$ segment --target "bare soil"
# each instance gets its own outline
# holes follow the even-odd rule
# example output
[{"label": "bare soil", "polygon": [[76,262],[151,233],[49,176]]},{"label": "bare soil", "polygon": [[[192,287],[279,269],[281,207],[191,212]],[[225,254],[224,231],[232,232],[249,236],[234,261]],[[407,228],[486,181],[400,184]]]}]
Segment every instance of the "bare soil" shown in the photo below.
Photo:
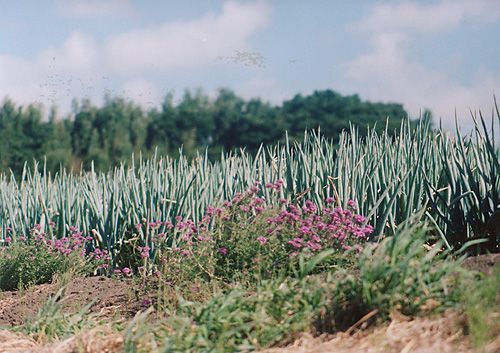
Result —
[{"label": "bare soil", "polygon": [[[365,329],[362,324],[347,332],[315,337],[305,334],[295,340],[290,346],[266,350],[267,353],[282,353],[297,352],[304,353],[355,352],[473,352],[470,339],[464,332],[465,318],[463,313],[449,312],[434,318],[419,318],[411,319],[395,313],[389,323],[383,326]],[[24,324],[27,317],[36,315],[47,299],[61,288],[62,282],[34,286],[23,291],[0,291],[0,353],[5,352],[119,352],[123,351],[123,337],[110,329],[103,326],[64,341],[58,341],[49,346],[21,334],[12,332],[11,327]],[[154,299],[154,293],[144,294],[130,278],[80,277],[70,279],[66,287],[65,296],[72,296],[63,302],[64,311],[75,312],[80,310],[96,298],[95,303],[90,307],[90,311],[105,319],[118,318],[122,320],[130,320],[139,312],[144,311]],[[476,256],[465,260],[463,266],[468,269],[477,270],[489,275],[495,265],[500,265],[500,254]],[[500,352],[500,338],[486,347],[486,352]]]},{"label": "bare soil", "polygon": [[[90,312],[111,315],[115,313],[127,318],[133,317],[139,310],[143,310],[147,303],[146,298],[136,297],[132,281],[128,278],[115,279],[102,276],[97,277],[80,277],[72,278],[67,285],[63,297],[70,296],[63,304],[63,312],[74,312],[80,310],[95,299],[95,303],[90,307]],[[27,317],[36,315],[50,295],[54,296],[63,284],[57,283],[37,285],[21,292],[17,290],[13,291],[7,291],[0,293],[0,326],[15,326],[24,324]]]}]

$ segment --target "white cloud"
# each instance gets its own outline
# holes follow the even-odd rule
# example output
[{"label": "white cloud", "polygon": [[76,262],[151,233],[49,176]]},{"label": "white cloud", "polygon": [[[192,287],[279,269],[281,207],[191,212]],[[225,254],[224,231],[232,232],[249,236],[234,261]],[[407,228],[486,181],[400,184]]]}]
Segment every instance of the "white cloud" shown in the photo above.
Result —
[{"label": "white cloud", "polygon": [[248,46],[247,41],[251,34],[269,23],[270,7],[262,2],[248,3],[242,4],[230,1],[223,4],[222,13],[218,14],[211,12],[199,19],[186,22],[179,21],[165,24],[161,26],[134,30],[110,39],[107,44],[105,51],[107,64],[109,68],[123,74],[154,68],[158,70],[164,70],[182,67],[197,67],[214,61],[216,57],[234,54],[235,50],[245,50]]},{"label": "white cloud", "polygon": [[[419,61],[419,57],[410,54],[409,50],[415,31],[425,32],[430,41],[434,32],[449,30],[459,25],[461,21],[485,15],[490,19],[500,19],[500,7],[494,5],[493,1],[482,1],[472,2],[443,0],[443,1],[424,6],[414,2],[406,1],[402,3],[377,5],[371,15],[359,23],[357,29],[367,34],[366,40],[368,50],[344,65],[346,77],[364,90],[370,100],[393,101],[403,102],[411,117],[415,118],[427,107],[433,112],[436,124],[441,118],[445,129],[454,130],[455,108],[460,122],[466,130],[472,128],[469,109],[490,112],[493,105],[493,92],[500,92],[500,71],[490,72],[484,69],[477,70],[472,74],[470,82],[465,83],[457,81],[456,76],[460,72],[453,65],[449,65],[444,70]],[[450,61],[457,60],[456,54],[450,54]]]},{"label": "white cloud", "polygon": [[420,32],[435,32],[443,30],[451,30],[455,28],[462,22],[468,21],[475,22],[484,22],[497,20],[500,16],[500,7],[497,0],[477,0],[473,1],[465,0],[444,0],[438,3],[434,2],[427,5],[423,5],[413,1],[405,1],[395,4],[386,4],[380,3],[376,5],[373,10],[373,14],[368,18],[361,21],[356,25],[360,30],[367,31],[378,31],[400,29],[414,30]]},{"label": "white cloud", "polygon": [[408,62],[406,61],[405,54],[402,48],[402,43],[408,39],[403,33],[395,31],[393,32],[382,32],[371,36],[368,43],[371,48],[370,52],[362,54],[352,61],[347,66],[347,75],[352,78],[358,80],[377,80],[394,79],[394,75],[400,76],[404,74]]},{"label": "white cloud", "polygon": [[264,77],[259,75],[259,76],[254,77],[247,81],[243,82],[236,87],[236,91],[238,95],[247,100],[254,98],[261,98],[264,102],[268,102],[268,101],[272,104],[280,104],[286,99],[291,98],[285,94],[279,85],[279,82],[274,78],[270,78]]},{"label": "white cloud", "polygon": [[100,86],[103,69],[100,64],[99,48],[93,38],[82,32],[73,32],[59,48],[51,47],[38,53],[32,60],[28,60],[13,56],[4,55],[0,57],[0,92],[8,92],[8,96],[16,103],[24,106],[31,103],[41,103],[46,106],[55,104],[63,108],[63,114],[70,112],[71,101],[74,97],[85,98],[93,98],[97,95],[102,97],[102,91],[97,91],[96,87]]},{"label": "white cloud", "polygon": [[41,52],[38,58],[38,63],[47,65],[54,65],[60,70],[70,71],[79,70],[92,70],[98,65],[100,60],[98,47],[94,39],[90,36],[82,32],[73,32],[60,48],[50,48]]},{"label": "white cloud", "polygon": [[70,17],[88,17],[129,16],[134,14],[134,10],[132,5],[129,0],[57,0],[55,9],[57,14]]}]

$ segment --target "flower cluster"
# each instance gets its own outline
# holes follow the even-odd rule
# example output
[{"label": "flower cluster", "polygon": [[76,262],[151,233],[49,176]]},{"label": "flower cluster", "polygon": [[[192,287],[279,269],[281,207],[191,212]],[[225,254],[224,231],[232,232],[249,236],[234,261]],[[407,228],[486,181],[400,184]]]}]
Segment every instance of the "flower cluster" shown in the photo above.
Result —
[{"label": "flower cluster", "polygon": [[74,227],[69,227],[69,236],[58,238],[54,237],[55,224],[51,222],[48,226],[48,234],[44,232],[41,225],[36,224],[28,232],[30,236],[15,236],[12,229],[7,230],[10,235],[4,239],[4,246],[0,248],[0,287],[4,289],[12,289],[21,284],[26,285],[30,283],[43,283],[51,280],[55,273],[71,270],[88,275],[101,271],[105,272],[109,265],[111,258],[107,250],[96,248],[92,252],[90,242],[94,239],[90,237],[84,238],[81,232]]},{"label": "flower cluster", "polygon": [[[256,272],[266,275],[289,268],[289,264],[297,261],[296,255],[303,253],[310,255],[320,250],[334,248],[341,254],[352,248],[358,253],[366,242],[368,234],[374,229],[365,223],[365,217],[354,213],[356,209],[353,201],[348,201],[348,208],[334,207],[335,199],[328,197],[320,211],[309,199],[302,205],[294,205],[284,198],[278,198],[284,181],[279,180],[274,183],[268,183],[264,185],[275,199],[268,202],[264,200],[262,191],[257,183],[245,192],[235,194],[232,200],[223,202],[221,207],[207,206],[204,217],[196,225],[191,219],[175,218],[175,224],[170,223],[165,232],[152,237],[152,242],[157,242],[156,262],[161,271],[169,280],[178,281],[195,276],[213,277],[230,281],[239,276],[245,276],[251,272]],[[167,239],[176,239],[172,246],[167,246]]]},{"label": "flower cluster", "polygon": [[348,209],[343,209],[340,207],[331,208],[336,200],[330,197],[325,200],[326,204],[320,214],[311,201],[307,200],[302,208],[294,205],[290,205],[285,209],[280,211],[279,215],[266,219],[269,226],[266,232],[268,236],[275,236],[283,238],[293,238],[286,241],[293,249],[289,256],[295,256],[300,251],[306,249],[311,252],[315,252],[321,249],[330,248],[349,250],[352,246],[356,246],[358,252],[363,249],[362,245],[367,241],[367,235],[373,231],[373,228],[369,225],[364,226],[365,218],[352,212],[356,209],[352,200],[348,202]]}]

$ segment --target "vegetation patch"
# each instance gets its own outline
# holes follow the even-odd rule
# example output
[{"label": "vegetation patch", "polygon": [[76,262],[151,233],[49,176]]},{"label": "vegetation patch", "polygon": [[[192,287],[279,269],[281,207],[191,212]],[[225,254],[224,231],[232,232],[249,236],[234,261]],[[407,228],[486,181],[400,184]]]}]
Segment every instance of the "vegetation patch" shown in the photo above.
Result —
[{"label": "vegetation patch", "polygon": [[[0,316],[17,302],[29,307],[29,298],[44,285],[53,287],[50,295],[18,324],[8,320],[10,331],[22,333],[35,346],[91,351],[90,331],[119,352],[230,352],[272,349],[299,341],[303,337],[360,334],[392,325],[453,317],[457,325],[448,327],[445,342],[466,342],[459,348],[495,351],[500,324],[498,317],[498,284],[500,272],[488,265],[488,275],[479,274],[470,259],[486,259],[493,263],[494,255],[478,256],[484,253],[498,252],[497,216],[499,203],[500,150],[480,118],[474,139],[453,139],[423,123],[412,130],[403,122],[399,136],[378,135],[374,129],[366,138],[358,136],[355,128],[341,136],[338,146],[316,134],[305,135],[304,143],[259,150],[255,156],[228,154],[215,164],[200,154],[194,161],[150,158],[128,169],[123,165],[109,174],[96,173],[51,175],[27,171],[20,181],[1,179],[0,280],[1,295]],[[123,284],[127,289],[114,299],[94,290],[101,280],[109,288]],[[94,287],[67,290],[79,278],[86,278]],[[410,340],[389,346],[409,352],[416,343]]]}]

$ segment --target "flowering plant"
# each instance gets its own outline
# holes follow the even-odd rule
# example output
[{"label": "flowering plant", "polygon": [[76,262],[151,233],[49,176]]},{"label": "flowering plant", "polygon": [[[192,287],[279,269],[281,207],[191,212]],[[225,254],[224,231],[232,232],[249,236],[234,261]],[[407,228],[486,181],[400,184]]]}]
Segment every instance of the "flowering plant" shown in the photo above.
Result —
[{"label": "flowering plant", "polygon": [[321,211],[310,201],[305,201],[303,206],[293,205],[283,198],[278,198],[283,182],[279,180],[265,185],[275,199],[268,203],[261,196],[261,190],[257,183],[244,193],[236,193],[231,201],[225,201],[220,208],[208,207],[201,221],[197,225],[191,220],[184,220],[180,217],[176,218],[176,224],[169,224],[170,233],[166,237],[180,240],[168,248],[165,241],[159,242],[160,248],[157,259],[160,266],[160,271],[173,281],[181,281],[193,277],[217,278],[226,281],[242,280],[250,274],[270,276],[278,272],[291,270],[289,264],[297,264],[299,252],[309,256],[320,250],[334,248],[341,256],[347,249],[358,255],[373,228],[364,224],[366,218],[354,213],[356,209],[353,201],[349,201],[347,210],[334,206],[334,198],[327,198]]},{"label": "flowering plant", "polygon": [[[70,227],[70,236],[58,239],[52,236],[55,223],[48,223],[48,229],[49,235],[43,232],[41,226],[37,224],[29,230],[30,236],[27,238],[23,236],[17,237],[13,235],[5,238],[0,249],[0,289],[9,290],[31,284],[39,284],[49,282],[55,273],[62,273],[71,270],[87,275],[93,274],[100,269],[105,271],[109,265],[110,257],[106,250],[95,249],[94,251],[88,251],[91,237],[85,238],[75,227]],[[12,228],[7,231],[12,232]]]}]

